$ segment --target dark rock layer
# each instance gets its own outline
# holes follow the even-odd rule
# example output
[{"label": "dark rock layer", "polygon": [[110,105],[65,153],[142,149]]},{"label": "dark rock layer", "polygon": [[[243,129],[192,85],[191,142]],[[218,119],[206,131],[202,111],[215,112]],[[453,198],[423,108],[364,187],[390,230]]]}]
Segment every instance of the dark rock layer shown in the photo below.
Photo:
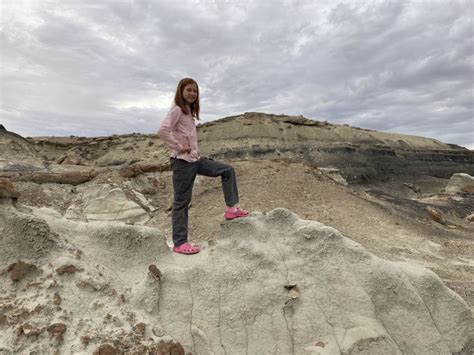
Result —
[{"label": "dark rock layer", "polygon": [[[381,181],[412,180],[425,175],[440,178],[449,178],[455,173],[466,173],[474,176],[474,152],[456,145],[443,143],[434,139],[376,131],[312,120],[299,116],[274,115],[261,113],[246,113],[242,115],[224,118],[220,120],[198,125],[201,153],[223,160],[236,159],[275,159],[302,162],[318,167],[333,167],[339,169],[347,180],[352,183],[364,183]],[[47,161],[67,165],[106,167],[139,163],[153,164],[162,160],[161,165],[166,165],[169,153],[163,142],[155,135],[132,134],[106,137],[40,137],[30,138],[26,141],[20,137],[16,137],[24,146],[27,141],[29,147],[23,147],[23,155],[30,149]],[[9,146],[13,144],[14,134],[8,132]],[[116,163],[119,156],[121,163]]]},{"label": "dark rock layer", "polygon": [[474,152],[459,146],[440,142],[433,139],[404,135],[385,133],[339,125],[332,125],[325,122],[311,121],[300,116],[296,117],[269,115],[257,113],[246,113],[246,114],[206,124],[200,127],[201,145],[202,150],[219,159],[281,159],[307,163],[319,167],[334,167],[341,170],[349,182],[356,183],[402,179],[424,175],[447,178],[458,171],[474,175]]}]

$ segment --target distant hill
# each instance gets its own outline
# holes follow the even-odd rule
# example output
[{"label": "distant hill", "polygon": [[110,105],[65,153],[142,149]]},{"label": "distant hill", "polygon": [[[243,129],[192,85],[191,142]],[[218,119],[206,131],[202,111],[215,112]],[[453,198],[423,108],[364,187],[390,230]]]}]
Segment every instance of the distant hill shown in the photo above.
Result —
[{"label": "distant hill", "polygon": [[[350,183],[366,183],[370,181],[384,181],[388,179],[404,179],[408,176],[427,175],[443,178],[448,178],[457,171],[474,175],[474,152],[460,146],[444,143],[434,139],[400,134],[381,132],[308,119],[302,116],[291,116],[249,112],[241,115],[224,118],[198,126],[199,143],[202,154],[213,156],[220,159],[285,159],[296,162],[304,162],[312,166],[323,167],[334,167],[341,170]],[[119,165],[138,161],[153,162],[167,156],[167,149],[159,138],[155,135],[132,134],[90,138],[82,137],[36,137],[25,140],[20,135],[4,130],[0,137],[30,142],[38,154],[45,157],[50,161],[62,162],[93,166]]]},{"label": "distant hill", "polygon": [[416,175],[432,175],[438,177],[448,178],[455,172],[474,174],[474,152],[463,147],[451,144],[446,144],[434,139],[391,133],[387,133],[318,121],[310,120],[302,116],[291,116],[249,112],[242,115],[230,117],[204,124],[199,128],[200,146],[203,151],[218,158],[285,159],[292,161],[305,162],[311,165],[321,167],[335,167],[343,171],[348,181],[355,182],[381,181]]}]

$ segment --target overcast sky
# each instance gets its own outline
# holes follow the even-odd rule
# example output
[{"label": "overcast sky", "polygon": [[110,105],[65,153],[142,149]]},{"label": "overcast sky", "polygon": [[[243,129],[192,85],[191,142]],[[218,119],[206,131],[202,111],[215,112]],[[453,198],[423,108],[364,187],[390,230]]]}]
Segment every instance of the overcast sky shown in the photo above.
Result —
[{"label": "overcast sky", "polygon": [[0,75],[1,123],[8,129],[24,136],[59,135],[95,136],[136,132],[154,133],[171,105],[177,83],[182,77],[191,76],[199,82],[201,93],[201,118],[203,122],[251,111],[304,116],[308,118],[378,130],[423,136],[474,148],[474,35],[473,31],[474,2],[469,0],[382,1],[238,0],[153,1],[149,0],[73,0],[43,1],[1,0]]}]

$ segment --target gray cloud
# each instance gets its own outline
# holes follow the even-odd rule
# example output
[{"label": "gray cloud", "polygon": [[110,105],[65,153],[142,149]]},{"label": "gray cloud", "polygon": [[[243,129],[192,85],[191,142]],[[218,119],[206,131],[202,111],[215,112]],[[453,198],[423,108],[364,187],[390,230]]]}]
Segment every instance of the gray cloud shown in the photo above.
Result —
[{"label": "gray cloud", "polygon": [[70,1],[10,2],[2,4],[0,44],[1,54],[0,83],[2,122],[7,128],[23,135],[103,135],[132,132],[153,133],[170,107],[177,81],[184,76],[196,77],[201,87],[202,117],[205,121],[249,111],[304,115],[310,118],[374,129],[429,137],[450,143],[474,146],[473,89],[473,4],[468,1],[371,1],[363,2],[341,1],[184,1]]}]

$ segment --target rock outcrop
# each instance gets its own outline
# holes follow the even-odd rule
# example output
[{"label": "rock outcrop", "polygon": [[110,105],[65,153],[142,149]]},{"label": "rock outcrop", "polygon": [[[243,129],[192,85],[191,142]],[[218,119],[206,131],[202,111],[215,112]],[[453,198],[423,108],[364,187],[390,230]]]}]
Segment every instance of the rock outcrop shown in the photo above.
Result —
[{"label": "rock outcrop", "polygon": [[454,194],[457,193],[474,193],[474,177],[468,174],[462,173],[455,173],[450,179],[446,187],[445,192]]},{"label": "rock outcrop", "polygon": [[[268,213],[253,213],[250,217],[222,223],[220,240],[193,257],[171,253],[161,233],[156,229],[113,222],[76,222],[61,218],[47,209],[34,210],[35,218],[3,203],[0,207],[0,235],[9,237],[0,241],[2,268],[8,267],[14,259],[33,264],[40,270],[25,280],[11,281],[5,273],[0,278],[1,287],[12,291],[4,294],[0,310],[3,320],[0,342],[6,354],[33,351],[102,353],[107,346],[117,351],[149,351],[160,348],[199,354],[251,353],[304,354],[400,354],[404,353],[469,354],[473,349],[473,318],[467,305],[459,296],[445,286],[433,272],[415,264],[391,262],[378,258],[334,229],[317,222],[302,219],[286,209],[276,209]],[[25,252],[33,235],[39,254],[33,251]],[[13,241],[24,247],[12,248]],[[69,271],[58,274],[66,267]]]},{"label": "rock outcrop", "polygon": [[0,178],[0,199],[17,199],[20,195],[18,191],[17,191],[12,183],[9,179],[4,178]]},{"label": "rock outcrop", "polygon": [[[453,172],[473,175],[473,152],[426,138],[384,133],[309,120],[303,117],[249,113],[198,126],[202,154],[230,160],[239,175],[239,189],[244,207],[255,210],[279,208],[267,213],[253,213],[249,218],[222,222],[220,233],[222,191],[218,179],[197,178],[190,216],[191,241],[203,245],[202,253],[189,257],[172,253],[165,238],[171,235],[169,210],[172,197],[172,182],[167,149],[156,135],[135,134],[107,137],[48,137],[24,138],[0,127],[0,354],[34,353],[159,353],[230,354],[234,353],[321,354],[400,354],[404,353],[469,354],[474,351],[472,264],[473,196],[470,183],[444,189]],[[302,220],[288,209],[300,212]]]},{"label": "rock outcrop", "polygon": [[159,263],[164,278],[160,286],[159,306],[151,312],[161,319],[163,328],[197,353],[222,353],[337,354],[387,354],[420,353],[446,354],[472,351],[473,320],[469,309],[462,299],[444,285],[434,273],[417,265],[406,263],[395,263],[380,259],[369,253],[360,245],[344,237],[336,230],[317,222],[302,220],[288,210],[276,209],[267,214],[256,213],[248,218],[222,224],[221,238],[216,246],[192,258],[174,256]]},{"label": "rock outcrop", "polygon": [[27,139],[31,145],[45,157],[49,162],[66,166],[70,165],[91,166],[102,168],[107,167],[121,169],[122,174],[131,176],[135,176],[141,173],[151,171],[160,171],[165,169],[169,169],[169,162],[167,150],[163,142],[155,135],[133,134],[127,135],[89,138],[83,137],[36,137]]},{"label": "rock outcrop", "polygon": [[148,316],[141,305],[131,305],[130,300],[135,292],[135,279],[147,276],[147,263],[156,260],[156,256],[170,253],[162,236],[158,230],[141,226],[130,226],[116,222],[76,222],[65,219],[52,210],[44,208],[35,210],[20,210],[7,203],[0,203],[0,350],[1,354],[38,353],[105,353],[106,343],[111,343],[118,354],[128,351],[138,354],[165,351],[184,355],[183,347],[159,328],[159,321]]},{"label": "rock outcrop", "polygon": [[430,175],[448,179],[452,174],[460,172],[474,175],[474,152],[462,147],[427,138],[391,133],[387,133],[311,120],[301,116],[273,115],[253,112],[249,112],[242,115],[230,117],[204,124],[198,129],[201,140],[200,148],[206,153],[221,159],[243,158],[254,159],[287,159],[293,161],[303,161],[317,167],[336,168],[344,172],[344,177],[349,183],[395,180],[413,176]]},{"label": "rock outcrop", "polygon": [[[2,125],[0,125],[0,173],[2,169],[9,168],[9,165],[16,165],[10,162],[18,162],[22,161],[27,162],[33,162],[37,164],[41,163],[42,159],[39,153],[35,149],[33,144],[18,134],[9,131]],[[29,165],[27,164],[20,164],[16,167],[21,168],[22,165],[25,167]]]},{"label": "rock outcrop", "polygon": [[[443,143],[434,139],[391,133],[387,133],[311,120],[301,116],[276,115],[250,112],[242,115],[229,117],[198,126],[201,153],[221,159],[281,159],[297,162],[304,162],[315,167],[341,170],[343,179],[350,183],[362,183],[392,180],[396,181],[419,176],[428,175],[440,178],[448,178],[457,173],[464,173],[474,175],[474,152],[456,145]],[[132,134],[119,136],[87,138],[83,137],[38,137],[26,139],[0,134],[0,146],[8,147],[8,153],[36,156],[27,160],[37,169],[38,165],[87,166],[117,168],[124,177],[133,177],[148,171],[162,171],[169,168],[168,150],[163,142],[155,135]],[[43,176],[36,174],[30,179],[45,180]],[[2,164],[0,159],[0,176],[2,176]],[[6,166],[8,161],[2,162]]]}]

